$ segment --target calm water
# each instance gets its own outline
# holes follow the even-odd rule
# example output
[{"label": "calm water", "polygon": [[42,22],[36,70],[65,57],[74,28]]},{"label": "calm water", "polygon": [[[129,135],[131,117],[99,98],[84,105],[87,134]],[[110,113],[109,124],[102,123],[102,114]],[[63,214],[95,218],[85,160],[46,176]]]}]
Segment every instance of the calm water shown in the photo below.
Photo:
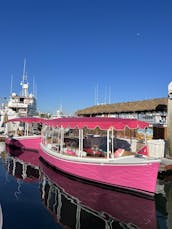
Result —
[{"label": "calm water", "polygon": [[152,200],[113,190],[106,189],[72,179],[60,173],[49,166],[43,161],[32,155],[29,161],[26,157],[21,158],[10,156],[8,153],[2,152],[0,160],[0,201],[3,217],[3,229],[23,229],[46,228],[50,229],[57,228],[83,228],[81,229],[102,228],[106,229],[115,228],[148,228],[153,229],[160,228],[172,228],[171,216],[172,212],[172,183],[170,179],[164,184],[158,183],[157,188],[160,194],[156,194],[155,199]]}]

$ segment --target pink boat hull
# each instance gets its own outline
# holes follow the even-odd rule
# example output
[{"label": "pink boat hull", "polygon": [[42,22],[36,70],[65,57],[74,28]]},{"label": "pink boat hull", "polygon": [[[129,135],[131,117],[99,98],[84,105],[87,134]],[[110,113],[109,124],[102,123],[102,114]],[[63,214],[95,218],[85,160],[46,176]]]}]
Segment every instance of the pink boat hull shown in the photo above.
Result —
[{"label": "pink boat hull", "polygon": [[[48,166],[40,159],[40,167],[41,171],[48,179],[48,184],[52,187],[52,183],[57,186],[63,197],[62,201],[65,197],[72,203],[77,201],[74,200],[78,200],[77,202],[82,208],[86,208],[98,214],[103,213],[102,216],[108,215],[107,220],[110,215],[112,221],[112,219],[127,223],[131,223],[137,226],[131,228],[141,228],[148,229],[146,228],[157,229],[156,216],[155,201],[146,198],[142,198],[138,196],[122,192],[118,192],[114,189],[115,190],[106,189],[89,184],[88,182],[86,183],[71,179],[67,176],[65,176]],[[47,207],[50,211],[53,216],[60,221],[62,219],[57,217],[57,213],[55,208],[51,208],[57,204],[57,199],[54,197],[55,189],[49,189],[47,187],[43,190],[50,193],[43,196],[46,198],[43,200]],[[81,224],[85,221],[81,220]],[[70,214],[74,217],[76,215]],[[63,215],[63,209],[61,213]],[[116,228],[115,226],[110,228]],[[52,190],[52,195],[50,194]],[[63,201],[62,205],[63,207]]]},{"label": "pink boat hull", "polygon": [[5,140],[6,146],[6,152],[11,155],[26,163],[32,164],[33,165],[38,166],[38,162],[40,155],[39,156],[40,144],[41,138],[39,137],[27,137],[22,138],[11,138],[13,139],[8,138]]},{"label": "pink boat hull", "polygon": [[6,145],[10,146],[9,147],[21,149],[34,151],[38,151],[40,149],[40,145],[41,137],[39,136],[34,137],[30,136],[26,137],[20,138],[7,138],[5,141]]},{"label": "pink boat hull", "polygon": [[76,161],[66,160],[50,155],[42,150],[40,150],[40,156],[45,160],[51,165],[64,172],[80,178],[99,183],[112,186],[116,186],[130,190],[141,192],[146,193],[144,194],[154,195],[155,190],[158,171],[160,162],[159,164],[158,160],[157,162],[141,164],[107,164],[85,163],[80,161]]}]

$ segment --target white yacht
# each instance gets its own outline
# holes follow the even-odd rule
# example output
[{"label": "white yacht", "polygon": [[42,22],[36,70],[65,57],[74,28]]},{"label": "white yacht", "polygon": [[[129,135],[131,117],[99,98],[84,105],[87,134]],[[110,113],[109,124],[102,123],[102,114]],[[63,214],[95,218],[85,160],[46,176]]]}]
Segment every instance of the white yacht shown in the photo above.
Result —
[{"label": "white yacht", "polygon": [[22,80],[20,84],[21,88],[21,91],[19,95],[13,92],[11,92],[11,94],[7,102],[2,104],[0,110],[0,131],[1,133],[5,131],[5,127],[4,122],[8,121],[7,120],[19,117],[30,117],[35,116],[37,111],[36,102],[36,98],[33,93],[29,93],[29,85],[26,72],[25,69],[26,61],[24,61],[24,65],[23,72]]}]

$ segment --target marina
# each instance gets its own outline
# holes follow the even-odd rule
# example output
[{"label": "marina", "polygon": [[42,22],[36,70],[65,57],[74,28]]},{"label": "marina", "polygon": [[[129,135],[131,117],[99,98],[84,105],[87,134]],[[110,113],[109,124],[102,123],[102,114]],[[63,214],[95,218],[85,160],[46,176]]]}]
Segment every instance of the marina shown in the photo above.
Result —
[{"label": "marina", "polygon": [[[0,201],[2,213],[1,216],[3,228],[23,228],[35,228],[39,227],[44,228],[103,228],[107,229],[118,228],[170,228],[171,224],[170,203],[171,200],[170,195],[172,187],[171,182],[171,160],[161,156],[160,150],[162,151],[161,147],[153,146],[148,143],[146,147],[142,144],[137,145],[134,140],[126,141],[118,136],[116,131],[128,128],[145,128],[149,124],[140,121],[124,119],[102,118],[61,118],[45,119],[37,117],[16,117],[6,121],[7,134],[1,140],[1,162],[0,166],[1,174],[1,184],[3,187]],[[104,185],[104,182],[95,182],[92,175],[87,179],[79,174],[67,171],[66,169],[71,166],[67,165],[61,168],[61,162],[55,163],[44,155],[46,151],[50,154],[59,155],[60,160],[67,161],[74,163],[79,162],[79,167],[82,160],[87,167],[90,162],[95,164],[100,162],[103,169],[100,174],[105,174],[102,165],[107,163],[106,160],[112,164],[115,160],[119,166],[120,170],[115,172],[114,177],[116,183],[116,177],[119,176],[120,185]],[[149,174],[147,166],[145,172],[139,173],[138,161],[143,161],[143,166],[153,162],[158,163],[155,175]],[[128,181],[134,178],[128,176],[133,164],[137,165],[137,172],[134,167],[136,179],[130,183]],[[137,151],[134,155],[127,150],[126,146]],[[16,127],[23,126],[22,133],[16,132]],[[114,169],[107,173],[106,182],[113,173]],[[150,177],[153,178],[154,187],[150,189]],[[125,146],[123,150],[119,150],[121,143]],[[22,212],[22,220],[17,220],[17,218]],[[86,131],[85,127],[90,128],[94,132]],[[130,166],[125,169],[122,165],[123,163]],[[131,188],[132,182],[138,185]],[[11,214],[14,208],[17,215]],[[89,171],[83,168],[78,171]],[[98,135],[96,133],[98,125],[99,126]],[[27,226],[24,222],[29,219]],[[99,134],[103,130],[103,136]],[[115,132],[111,131],[114,126]],[[99,144],[101,141],[103,149]],[[125,180],[127,185],[124,188]],[[4,187],[8,192],[3,191]],[[135,154],[140,156],[135,158]],[[104,137],[105,132],[108,136]],[[146,188],[149,193],[145,192]]]},{"label": "marina", "polygon": [[[37,157],[21,157],[12,156],[12,152],[7,151],[1,152],[1,161],[0,165],[1,179],[0,184],[2,188],[0,190],[2,214],[3,216],[3,228],[12,228],[16,229],[21,228],[67,228],[110,228],[108,229],[117,228],[170,228],[171,224],[170,205],[170,194],[172,191],[172,186],[170,182],[163,182],[157,179],[156,195],[151,199],[129,193],[116,189],[109,189],[95,185],[91,183],[82,181],[66,175],[50,166],[43,160]],[[18,155],[22,155],[19,151]],[[4,192],[4,187],[7,192]]]},{"label": "marina", "polygon": [[[11,210],[8,200],[3,191],[1,202],[0,220],[1,228],[10,228],[12,224],[16,224],[16,229],[24,227],[25,217],[29,215],[33,206],[34,210],[34,217],[29,218],[28,228],[35,228],[39,227],[44,228],[103,228],[107,229],[118,228],[170,228],[171,224],[170,203],[171,199],[170,197],[171,193],[172,160],[165,156],[165,145],[163,140],[149,139],[148,138],[146,129],[151,125],[147,122],[131,118],[97,117],[54,117],[49,119],[31,115],[30,117],[27,112],[23,117],[18,110],[13,117],[8,118],[3,121],[4,132],[1,136],[1,165],[2,187],[8,185],[8,179],[12,186],[8,188],[10,195],[13,189],[13,196],[10,197],[10,204],[15,203],[12,207],[16,208],[18,213],[25,211],[20,224],[16,223],[16,219],[11,218],[7,220]],[[135,133],[138,129],[143,131]],[[37,215],[37,220],[33,218]],[[1,115],[2,119],[6,116]]]},{"label": "marina", "polygon": [[171,66],[172,54],[171,38],[172,34],[171,26],[172,22],[172,1],[101,1],[82,1],[78,0],[54,1],[17,1],[2,1],[0,9],[1,44],[0,93],[0,229],[56,229],[162,229],[172,229],[172,70]]}]

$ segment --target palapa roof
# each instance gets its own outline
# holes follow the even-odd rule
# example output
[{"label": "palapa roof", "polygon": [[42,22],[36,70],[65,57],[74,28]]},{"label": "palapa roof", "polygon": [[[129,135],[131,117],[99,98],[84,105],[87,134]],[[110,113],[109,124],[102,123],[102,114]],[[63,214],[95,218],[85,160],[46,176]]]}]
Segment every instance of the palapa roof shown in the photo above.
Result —
[{"label": "palapa roof", "polygon": [[167,109],[168,99],[169,98],[156,98],[154,99],[144,100],[129,102],[125,102],[110,104],[106,104],[98,105],[90,107],[80,110],[79,109],[76,113],[78,116],[85,115],[104,114],[115,113],[121,113],[126,112],[124,113],[131,112],[152,111],[157,110]]}]

